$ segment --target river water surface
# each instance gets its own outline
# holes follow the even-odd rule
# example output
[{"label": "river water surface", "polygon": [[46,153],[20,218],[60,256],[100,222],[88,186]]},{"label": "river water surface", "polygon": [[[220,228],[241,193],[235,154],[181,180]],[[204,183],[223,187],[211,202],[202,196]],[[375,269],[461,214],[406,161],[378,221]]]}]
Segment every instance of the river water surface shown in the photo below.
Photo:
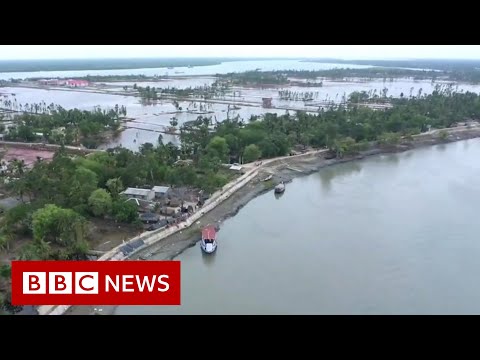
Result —
[{"label": "river water surface", "polygon": [[177,258],[182,261],[182,305],[174,307],[118,307],[116,314],[455,314],[480,313],[480,223],[478,219],[480,196],[480,140],[475,139],[456,143],[435,146],[393,155],[382,155],[326,168],[312,175],[296,179],[288,185],[285,194],[277,199],[271,192],[252,200],[234,217],[224,222],[218,235],[219,248],[215,256],[204,256],[198,246],[188,249]]}]

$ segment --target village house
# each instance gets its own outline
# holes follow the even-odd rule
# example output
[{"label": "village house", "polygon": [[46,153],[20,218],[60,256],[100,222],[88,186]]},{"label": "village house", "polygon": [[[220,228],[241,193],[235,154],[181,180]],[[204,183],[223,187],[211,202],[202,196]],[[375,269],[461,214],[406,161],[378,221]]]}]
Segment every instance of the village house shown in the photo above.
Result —
[{"label": "village house", "polygon": [[155,223],[159,221],[160,219],[158,214],[152,213],[148,212],[150,213],[144,213],[140,215],[140,219],[143,223],[148,224]]},{"label": "village house", "polygon": [[57,79],[43,79],[38,81],[39,84],[47,86],[64,86],[66,82],[65,80]]},{"label": "village house", "polygon": [[243,167],[241,165],[235,164],[233,165],[232,165],[228,168],[231,170],[239,172],[242,171]]},{"label": "village house", "polygon": [[89,85],[89,82],[85,80],[80,80],[68,79],[65,84],[66,86],[75,87],[85,87]]},{"label": "village house", "polygon": [[155,194],[155,198],[160,199],[168,197],[168,196],[171,192],[170,189],[171,191],[170,187],[164,186],[155,186],[151,189],[153,190]]},{"label": "village house", "polygon": [[130,198],[133,198],[148,201],[152,201],[155,197],[155,193],[153,190],[147,189],[131,188],[127,188],[126,190],[121,193],[121,194]]},{"label": "village house", "polygon": [[272,108],[272,98],[262,98],[262,104],[263,108]]}]

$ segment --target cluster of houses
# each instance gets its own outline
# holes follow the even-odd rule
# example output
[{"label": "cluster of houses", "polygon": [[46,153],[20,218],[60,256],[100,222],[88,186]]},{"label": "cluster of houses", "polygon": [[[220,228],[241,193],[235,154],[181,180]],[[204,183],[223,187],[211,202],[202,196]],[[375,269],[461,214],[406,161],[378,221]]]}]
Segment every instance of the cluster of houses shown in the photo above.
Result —
[{"label": "cluster of houses", "polygon": [[201,191],[194,191],[183,188],[173,188],[166,186],[155,186],[150,189],[140,188],[128,188],[120,194],[126,198],[126,201],[131,201],[137,205],[140,219],[144,224],[147,230],[154,230],[178,224],[185,220],[202,206],[205,199]]},{"label": "cluster of houses", "polygon": [[59,86],[78,87],[84,87],[89,86],[89,82],[85,80],[67,79],[42,79],[37,81],[40,85],[49,86]]}]

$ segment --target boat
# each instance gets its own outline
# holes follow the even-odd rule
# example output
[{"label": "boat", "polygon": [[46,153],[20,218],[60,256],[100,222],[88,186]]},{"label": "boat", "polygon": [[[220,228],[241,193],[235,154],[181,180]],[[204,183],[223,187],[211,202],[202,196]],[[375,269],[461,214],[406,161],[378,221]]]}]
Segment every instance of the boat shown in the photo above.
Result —
[{"label": "boat", "polygon": [[202,230],[202,238],[200,244],[201,244],[201,248],[205,253],[210,254],[215,252],[217,248],[216,235],[217,231],[215,227],[211,225],[209,225]]},{"label": "boat", "polygon": [[273,175],[270,175],[268,176],[262,180],[265,182],[268,181],[272,179]]},{"label": "boat", "polygon": [[285,190],[285,186],[283,182],[282,182],[276,186],[274,190],[275,193],[278,194],[283,193]]}]

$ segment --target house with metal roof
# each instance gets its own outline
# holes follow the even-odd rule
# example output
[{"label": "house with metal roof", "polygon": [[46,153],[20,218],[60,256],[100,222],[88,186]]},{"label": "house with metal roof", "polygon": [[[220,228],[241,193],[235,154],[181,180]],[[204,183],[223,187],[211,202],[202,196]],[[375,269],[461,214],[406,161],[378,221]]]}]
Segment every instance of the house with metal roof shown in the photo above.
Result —
[{"label": "house with metal roof", "polygon": [[142,200],[151,201],[155,198],[155,193],[153,190],[149,189],[129,188],[126,189],[126,190],[121,193],[121,194],[130,198],[134,198]]},{"label": "house with metal roof", "polygon": [[156,199],[157,198],[162,198],[168,196],[170,192],[171,188],[167,186],[155,186],[151,189],[154,191]]}]

